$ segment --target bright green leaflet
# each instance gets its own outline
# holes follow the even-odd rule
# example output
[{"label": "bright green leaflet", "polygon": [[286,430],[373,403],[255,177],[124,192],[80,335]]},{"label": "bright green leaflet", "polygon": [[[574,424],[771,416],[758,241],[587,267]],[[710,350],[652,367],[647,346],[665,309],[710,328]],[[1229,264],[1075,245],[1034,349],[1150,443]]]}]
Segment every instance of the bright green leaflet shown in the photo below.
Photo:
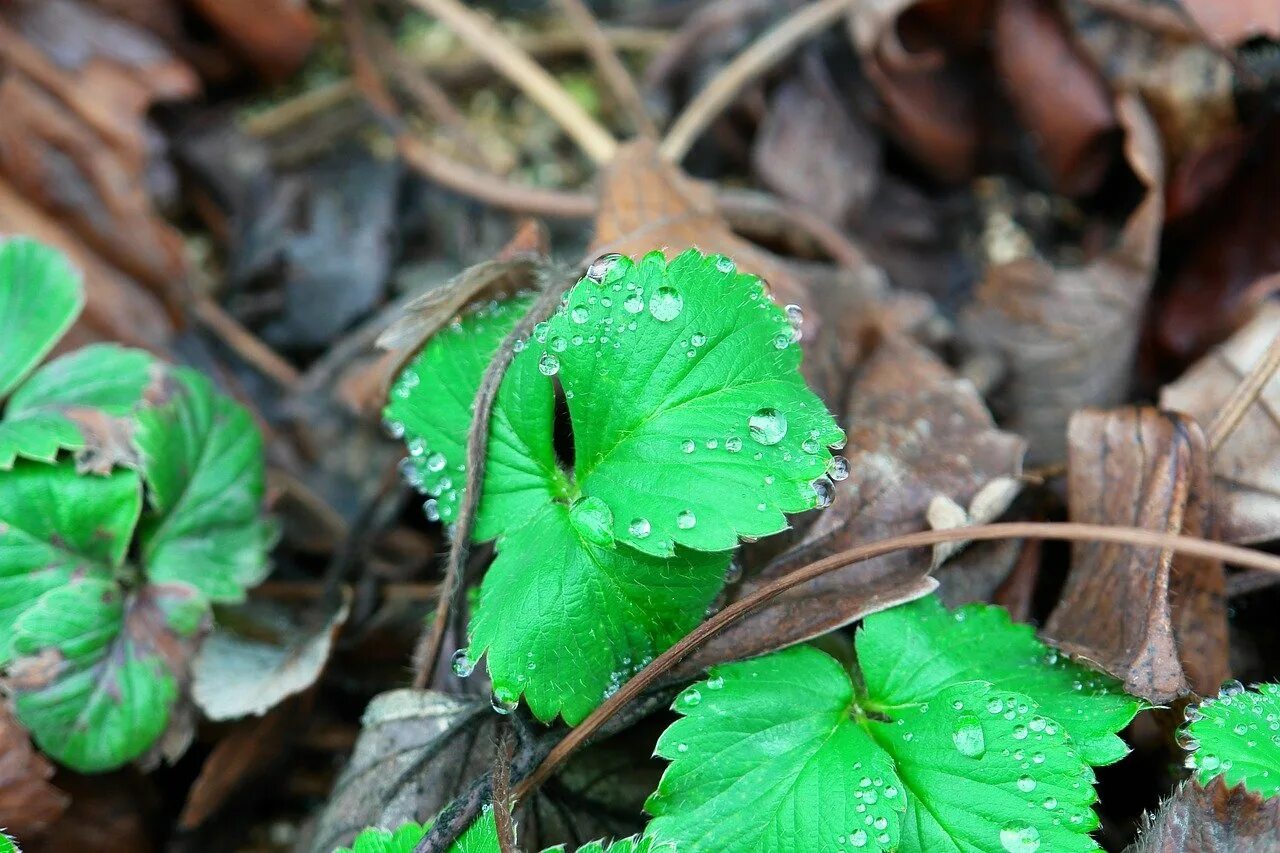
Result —
[{"label": "bright green leaflet", "polygon": [[258,583],[268,570],[267,553],[274,540],[275,528],[261,517],[265,488],[262,438],[247,411],[230,398],[216,392],[209,380],[191,369],[174,369],[178,390],[168,402],[139,412],[135,441],[140,453],[152,511],[140,523],[143,561],[148,579],[153,582],[181,582],[190,584],[214,602],[242,601],[245,588]]},{"label": "bright green leaflet", "polygon": [[10,469],[17,457],[52,463],[60,450],[78,450],[86,445],[79,427],[70,415],[78,409],[94,409],[105,415],[116,417],[127,415],[137,407],[152,376],[153,359],[148,353],[99,343],[57,359],[41,368],[12,394],[0,424],[0,470]]},{"label": "bright green leaflet", "polygon": [[0,853],[21,853],[14,839],[3,832],[0,832]]},{"label": "bright green leaflet", "polygon": [[84,295],[79,275],[59,252],[29,239],[15,238],[0,244],[0,327],[5,331],[0,337],[0,399],[4,398],[49,351],[70,326],[83,307]]},{"label": "bright green leaflet", "polygon": [[9,659],[15,621],[43,595],[65,586],[74,575],[107,581],[122,563],[141,508],[141,486],[137,473],[119,469],[107,477],[78,476],[71,459],[55,465],[22,462],[0,476],[0,664]]},{"label": "bright green leaflet", "polygon": [[[466,477],[466,437],[472,418],[472,402],[486,368],[497,347],[531,305],[531,298],[520,298],[488,305],[438,333],[397,379],[384,414],[389,428],[403,437],[411,453],[405,464],[409,480],[435,500],[440,519],[448,524],[454,521]],[[557,465],[552,443],[554,390],[551,382],[538,371],[536,362],[517,360],[507,372],[492,414],[482,501],[475,531],[476,541],[488,541],[556,498],[567,495],[568,481]]]},{"label": "bright green leaflet", "polygon": [[1191,749],[1186,765],[1195,770],[1198,781],[1207,785],[1214,777],[1222,776],[1228,788],[1242,783],[1250,790],[1264,797],[1271,797],[1280,792],[1280,684],[1259,684],[1252,690],[1245,690],[1237,683],[1226,685],[1218,697],[1205,700],[1188,715],[1189,723],[1183,731]]},{"label": "bright green leaflet", "polygon": [[[430,829],[434,821],[423,824],[408,822],[401,825],[394,832],[377,828],[364,829],[354,840],[351,848],[339,848],[335,853],[411,853]],[[449,853],[500,853],[496,824],[491,805],[487,806],[482,814],[449,848]],[[669,847],[653,845],[650,840],[632,837],[615,841],[609,844],[597,840],[578,848],[577,853],[666,853]],[[545,849],[542,853],[562,853],[563,845]]]},{"label": "bright green leaflet", "polygon": [[566,303],[535,336],[517,360],[534,361],[557,376],[567,395],[575,442],[575,482],[580,495],[601,499],[611,509],[614,534],[619,541],[652,555],[669,556],[676,544],[704,551],[731,550],[742,536],[763,537],[787,528],[786,516],[818,505],[813,482],[825,474],[831,462],[828,446],[843,446],[844,434],[798,372],[802,355],[786,313],[766,295],[759,278],[736,272],[731,260],[689,250],[669,262],[657,251],[636,262],[620,257],[599,283],[586,277],[568,293]]},{"label": "bright green leaflet", "polygon": [[659,740],[656,753],[672,762],[646,807],[654,817],[647,834],[654,838],[675,843],[677,850],[776,853],[799,850],[876,849],[876,836],[896,840],[905,800],[889,759],[852,715],[855,691],[839,663],[814,647],[800,646],[751,661],[714,667],[710,678],[684,691],[674,705],[685,716],[671,725]]},{"label": "bright green leaflet", "polygon": [[[1124,713],[1116,712],[1110,686],[1091,681],[1096,674],[1073,665],[1071,673],[1090,689],[1061,681],[1062,663],[998,608],[971,606],[951,614],[932,600],[925,607],[906,605],[868,618],[856,641],[865,693],[858,692],[838,661],[813,647],[797,647],[754,660],[714,667],[708,679],[682,693],[674,708],[684,715],[660,738],[658,753],[672,762],[647,807],[655,816],[648,833],[685,851],[756,850],[998,850],[1025,853],[1035,850],[1094,850],[1093,773],[1077,730],[1087,733],[1098,756],[1115,760],[1105,738],[1129,723],[1140,703],[1127,697]],[[987,649],[1004,650],[1002,663]],[[1051,704],[1069,725],[1049,713]]]},{"label": "bright green leaflet", "polygon": [[597,544],[585,537],[563,504],[547,504],[521,527],[499,540],[499,554],[486,574],[470,632],[472,657],[486,654],[496,696],[512,702],[523,692],[531,710],[539,719],[550,720],[560,713],[570,725],[581,721],[627,678],[695,626],[720,590],[729,555],[680,550],[670,559],[657,558],[619,546]]},{"label": "bright green leaflet", "polygon": [[[161,659],[139,645],[125,628],[125,605],[116,584],[107,581],[87,578],[47,592],[16,621],[12,645],[18,661],[14,668],[16,714],[43,751],[79,771],[94,772],[115,768],[141,755],[164,732],[178,684]],[[26,687],[24,659],[31,661],[32,685]],[[56,663],[56,670],[48,674],[50,656]]]},{"label": "bright green leaflet", "polygon": [[934,595],[868,617],[857,637],[857,651],[867,690],[881,709],[924,701],[949,684],[967,680],[980,680],[1033,697],[1045,716],[1058,722],[1069,732],[1082,759],[1097,767],[1115,762],[1127,754],[1127,747],[1115,733],[1123,729],[1143,706],[1139,700],[1124,694],[1119,681],[1073,662],[1038,641],[1029,625],[1013,622],[1005,609],[973,604],[950,613]]}]

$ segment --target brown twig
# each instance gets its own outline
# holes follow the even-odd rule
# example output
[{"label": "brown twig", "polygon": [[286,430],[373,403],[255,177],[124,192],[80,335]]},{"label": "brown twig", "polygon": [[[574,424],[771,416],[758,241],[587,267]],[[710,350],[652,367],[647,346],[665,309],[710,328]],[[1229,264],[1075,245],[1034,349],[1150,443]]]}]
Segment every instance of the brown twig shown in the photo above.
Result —
[{"label": "brown twig", "polygon": [[918,532],[858,546],[807,565],[732,604],[705,621],[639,672],[558,743],[533,773],[516,787],[516,801],[522,800],[552,775],[558,767],[617,711],[638,696],[688,654],[735,622],[792,588],[827,573],[892,552],[962,540],[994,540],[1018,538],[1102,542],[1157,548],[1280,573],[1280,557],[1194,537],[1159,533],[1143,529],[1079,523],[1013,522]]},{"label": "brown twig", "polygon": [[1255,402],[1280,367],[1280,334],[1278,334],[1258,361],[1238,385],[1210,424],[1206,436],[1211,452],[1216,452],[1237,427],[1248,410]]},{"label": "brown twig", "polygon": [[196,296],[192,302],[192,312],[198,321],[217,336],[238,355],[261,373],[285,388],[292,388],[300,379],[299,371],[246,328],[212,299],[205,296]]},{"label": "brown twig", "polygon": [[556,0],[567,21],[581,37],[586,51],[591,58],[604,82],[639,134],[654,139],[658,138],[658,130],[646,108],[644,100],[633,78],[621,61],[596,18],[582,0]]},{"label": "brown twig", "polygon": [[680,162],[696,140],[718,115],[736,98],[746,85],[785,58],[800,43],[825,29],[839,19],[856,0],[820,0],[797,10],[750,45],[725,66],[693,99],[673,123],[659,147],[660,153],[673,162]]},{"label": "brown twig", "polygon": [[511,84],[544,109],[593,161],[601,165],[611,160],[617,147],[617,140],[581,107],[548,72],[482,16],[465,7],[457,0],[408,0],[411,4],[436,17],[507,79]]},{"label": "brown twig", "polygon": [[513,358],[515,341],[530,337],[536,324],[547,319],[558,305],[562,294],[574,280],[566,275],[559,281],[546,281],[543,291],[528,312],[506,337],[487,367],[476,394],[473,417],[468,433],[465,487],[458,510],[440,596],[433,620],[420,637],[415,649],[413,687],[421,690],[428,685],[436,668],[450,616],[460,598],[462,573],[470,550],[470,542],[481,494],[486,462],[490,415],[503,377]]},{"label": "brown twig", "polygon": [[511,766],[515,748],[515,740],[512,721],[507,717],[496,723],[494,757],[492,773],[493,783],[493,804],[498,843],[500,853],[515,853],[515,829],[510,807],[511,791]]}]

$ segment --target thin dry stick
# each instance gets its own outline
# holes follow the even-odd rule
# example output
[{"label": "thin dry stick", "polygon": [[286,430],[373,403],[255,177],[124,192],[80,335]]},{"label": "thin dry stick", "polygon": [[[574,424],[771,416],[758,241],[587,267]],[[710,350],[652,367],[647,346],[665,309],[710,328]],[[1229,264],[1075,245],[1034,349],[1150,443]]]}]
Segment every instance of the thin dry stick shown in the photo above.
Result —
[{"label": "thin dry stick", "polygon": [[510,808],[512,760],[515,747],[515,739],[512,721],[507,717],[498,722],[497,726],[493,768],[493,794],[494,812],[498,843],[500,853],[512,853],[516,850],[515,841],[515,829]]},{"label": "thin dry stick", "polygon": [[1277,334],[1261,358],[1239,384],[1210,425],[1206,435],[1211,452],[1216,452],[1237,427],[1248,410],[1254,403],[1280,367],[1280,334]]},{"label": "thin dry stick", "polygon": [[737,620],[798,585],[835,570],[892,552],[962,540],[993,540],[1018,538],[1102,542],[1157,548],[1280,573],[1280,557],[1194,537],[1153,532],[1143,529],[1080,523],[1013,522],[919,532],[858,546],[815,562],[793,572],[715,614],[646,666],[561,740],[534,772],[516,788],[516,801],[522,800],[549,778],[566,759],[618,711],[642,693],[683,658]]},{"label": "thin dry stick", "polygon": [[246,328],[213,300],[205,296],[197,296],[191,304],[192,312],[198,321],[217,336],[249,364],[284,388],[293,388],[301,377],[299,371]]},{"label": "thin dry stick", "polygon": [[617,140],[581,107],[549,73],[483,17],[454,0],[408,0],[415,6],[436,17],[480,55],[512,84],[545,110],[594,162],[601,164],[611,161],[617,147]]},{"label": "thin dry stick", "polygon": [[536,302],[504,340],[487,367],[476,394],[473,417],[468,433],[465,489],[460,503],[440,595],[432,624],[420,635],[414,654],[415,669],[413,688],[420,689],[427,687],[437,666],[450,614],[455,610],[462,586],[460,582],[467,559],[485,471],[490,416],[502,379],[513,358],[515,341],[529,337],[537,323],[547,319],[559,303],[561,294],[575,280],[566,276],[564,281],[547,283]]},{"label": "thin dry stick", "polygon": [[644,100],[631,75],[623,64],[595,17],[582,0],[556,0],[570,25],[581,35],[585,49],[616,100],[626,113],[637,132],[646,137],[656,139],[659,131],[646,109]]},{"label": "thin dry stick", "polygon": [[746,85],[789,55],[796,46],[834,23],[857,0],[822,0],[801,8],[749,46],[724,67],[685,108],[672,125],[660,146],[660,153],[673,162],[680,162],[696,140],[718,115],[732,103]]}]

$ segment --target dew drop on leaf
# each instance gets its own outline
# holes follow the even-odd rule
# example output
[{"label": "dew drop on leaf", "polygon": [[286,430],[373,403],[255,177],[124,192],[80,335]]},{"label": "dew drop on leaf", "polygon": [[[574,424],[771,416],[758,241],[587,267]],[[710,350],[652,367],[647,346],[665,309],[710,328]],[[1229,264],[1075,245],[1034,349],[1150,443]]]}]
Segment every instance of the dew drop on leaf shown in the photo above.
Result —
[{"label": "dew drop on leaf", "polygon": [[502,715],[507,715],[513,712],[518,706],[518,696],[508,689],[502,688],[495,688],[491,695],[491,705],[494,711]]},{"label": "dew drop on leaf", "polygon": [[634,536],[642,539],[648,537],[651,531],[651,524],[646,518],[636,518],[631,521],[628,528],[629,532]]},{"label": "dew drop on leaf", "polygon": [[692,529],[696,524],[696,517],[694,513],[688,510],[682,510],[677,516],[677,526],[681,529]]},{"label": "dew drop on leaf", "polygon": [[607,546],[613,542],[613,515],[607,504],[600,497],[588,496],[577,499],[571,506],[569,516],[571,524],[583,539],[598,545]]},{"label": "dew drop on leaf", "polygon": [[817,509],[824,509],[830,506],[834,498],[834,486],[830,480],[824,476],[814,481],[811,485],[815,496],[813,506]]},{"label": "dew drop on leaf", "polygon": [[624,300],[623,305],[624,309],[629,313],[634,314],[640,313],[644,307],[644,302],[641,296],[637,293],[632,293]]},{"label": "dew drop on leaf", "polygon": [[474,670],[475,666],[475,662],[470,659],[468,649],[464,647],[457,650],[452,657],[451,666],[455,675],[461,678],[466,678],[470,676]]},{"label": "dew drop on leaf", "polygon": [[731,453],[736,453],[740,451],[742,447],[742,442],[740,438],[732,437],[726,440],[725,445],[726,450]]},{"label": "dew drop on leaf", "polygon": [[559,353],[564,352],[568,346],[568,342],[564,337],[556,336],[550,340],[550,347],[552,351]]},{"label": "dew drop on leaf", "polygon": [[1037,783],[1030,775],[1024,775],[1019,777],[1016,784],[1019,790],[1024,793],[1028,793],[1034,790]]},{"label": "dew drop on leaf", "polygon": [[775,408],[767,407],[760,409],[748,418],[748,425],[751,438],[760,444],[767,446],[775,445],[783,439],[787,432],[787,421],[785,416]]},{"label": "dew drop on leaf", "polygon": [[570,311],[570,316],[573,322],[577,324],[583,324],[587,322],[589,318],[589,314],[588,309],[580,305],[575,307]]},{"label": "dew drop on leaf", "polygon": [[702,697],[700,691],[695,687],[690,687],[683,692],[679,698],[679,702],[682,707],[695,707],[700,704]]},{"label": "dew drop on leaf", "polygon": [[587,278],[598,284],[602,283],[609,272],[616,263],[622,256],[617,253],[608,253],[596,258],[588,267],[586,273]]},{"label": "dew drop on leaf", "polygon": [[424,503],[424,515],[429,522],[437,522],[441,519],[438,502],[435,498],[429,498]]},{"label": "dew drop on leaf", "polygon": [[714,675],[708,678],[705,683],[707,688],[711,690],[718,690],[723,688],[724,684],[724,680],[722,676]]},{"label": "dew drop on leaf", "polygon": [[1009,853],[1033,853],[1040,848],[1040,833],[1034,826],[1023,824],[1012,823],[1005,826],[1000,832],[999,838],[1002,848]]},{"label": "dew drop on leaf", "polygon": [[668,322],[678,317],[683,308],[683,298],[676,289],[665,285],[659,287],[650,298],[648,306],[650,312],[654,318],[661,322]]},{"label": "dew drop on leaf", "polygon": [[689,454],[694,452],[696,448],[696,443],[690,439],[686,439],[681,442],[681,448],[684,453]]},{"label": "dew drop on leaf", "polygon": [[857,829],[849,837],[849,842],[853,847],[858,848],[865,847],[868,841],[868,835],[863,829]]},{"label": "dew drop on leaf", "polygon": [[539,370],[543,375],[552,376],[558,373],[560,365],[556,356],[550,353],[544,353],[539,360],[538,365]]},{"label": "dew drop on leaf", "polygon": [[958,717],[955,728],[952,733],[953,744],[958,752],[967,757],[977,759],[982,757],[986,750],[985,737],[979,718],[972,714],[963,714]]},{"label": "dew drop on leaf", "polygon": [[695,332],[690,339],[691,344],[696,348],[704,345],[707,340],[707,336],[704,334],[699,332]]},{"label": "dew drop on leaf", "polygon": [[443,454],[437,452],[433,452],[426,457],[425,462],[426,468],[433,473],[441,471],[445,468],[447,461]]}]

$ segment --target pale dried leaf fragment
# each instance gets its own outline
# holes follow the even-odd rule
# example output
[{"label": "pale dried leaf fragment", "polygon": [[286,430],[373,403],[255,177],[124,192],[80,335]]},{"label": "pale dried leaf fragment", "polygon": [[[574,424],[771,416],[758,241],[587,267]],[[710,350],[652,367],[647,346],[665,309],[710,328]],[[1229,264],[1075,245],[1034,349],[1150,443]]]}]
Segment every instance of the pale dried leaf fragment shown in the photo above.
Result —
[{"label": "pale dried leaf fragment", "polygon": [[[962,507],[947,495],[938,494],[930,503],[925,516],[931,529],[953,529],[966,526],[986,524],[1003,514],[1021,489],[1021,481],[1012,477],[999,477],[990,481],[975,494],[968,508]],[[932,566],[935,570],[969,545],[969,541],[959,540],[954,542],[942,543],[934,546]]]},{"label": "pale dried leaf fragment", "polygon": [[1137,840],[1124,853],[1270,853],[1280,848],[1280,797],[1267,800],[1246,790],[1242,784],[1228,790],[1220,776],[1204,787],[1192,780],[1182,783],[1170,798],[1164,801],[1156,814],[1147,818]]},{"label": "pale dried leaf fragment", "polygon": [[[1232,432],[1217,449],[1212,464],[1217,491],[1216,504],[1220,534],[1225,541],[1247,544],[1280,538],[1280,376],[1273,376]],[[1254,318],[1228,341],[1204,357],[1175,382],[1164,388],[1159,399],[1163,407],[1189,413],[1207,428],[1238,385],[1280,333],[1280,303],[1265,302]]]},{"label": "pale dried leaf fragment", "polygon": [[[1222,562],[1174,556],[1172,552],[1098,543],[1075,543],[1071,571],[1061,600],[1047,622],[1044,633],[1065,651],[1088,660],[1124,681],[1126,691],[1159,705],[1191,691],[1211,692],[1228,676],[1225,580]],[[1147,408],[1081,411],[1072,419],[1069,432],[1069,500],[1071,521],[1126,526],[1194,536],[1212,536],[1209,455],[1202,432],[1191,418]]]}]

